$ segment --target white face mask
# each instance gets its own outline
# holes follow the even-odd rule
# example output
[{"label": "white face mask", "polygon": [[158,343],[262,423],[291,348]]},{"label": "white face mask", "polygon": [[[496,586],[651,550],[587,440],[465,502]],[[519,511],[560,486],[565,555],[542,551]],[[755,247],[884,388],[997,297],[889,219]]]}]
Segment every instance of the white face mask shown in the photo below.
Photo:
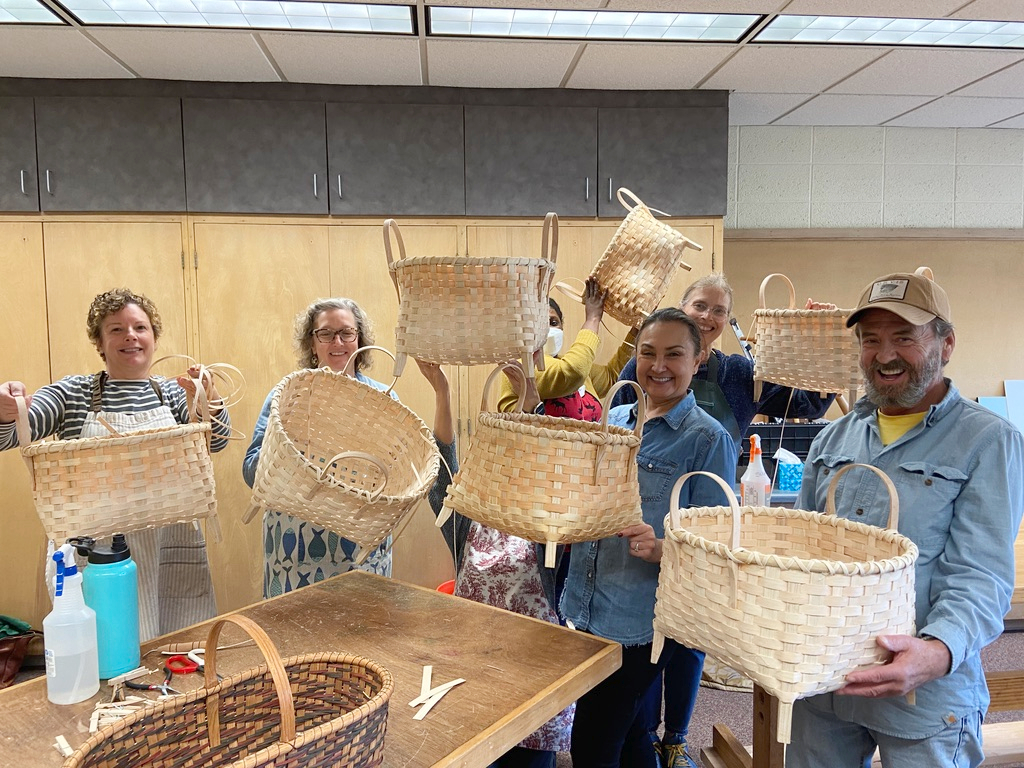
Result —
[{"label": "white face mask", "polygon": [[545,352],[551,356],[557,356],[561,350],[564,336],[562,328],[550,327],[548,332],[548,336],[545,345]]}]

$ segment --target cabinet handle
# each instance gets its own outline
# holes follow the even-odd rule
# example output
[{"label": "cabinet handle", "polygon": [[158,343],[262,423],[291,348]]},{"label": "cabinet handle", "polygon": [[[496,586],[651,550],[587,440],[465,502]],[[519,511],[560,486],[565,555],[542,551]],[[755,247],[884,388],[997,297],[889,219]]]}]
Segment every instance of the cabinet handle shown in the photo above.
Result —
[{"label": "cabinet handle", "polygon": [[20,172],[20,185],[22,195],[27,195],[26,189],[25,182],[25,172],[23,168]]},{"label": "cabinet handle", "polygon": [[337,177],[337,182],[338,196],[339,200],[343,199],[342,188],[342,175],[339,173]]},{"label": "cabinet handle", "polygon": [[611,202],[613,201],[613,181],[611,177],[609,177],[608,196],[608,201]]},{"label": "cabinet handle", "polygon": [[318,193],[317,174],[313,173],[313,192],[314,198],[318,198]]},{"label": "cabinet handle", "polygon": [[46,169],[45,173],[45,177],[46,189],[47,193],[52,195],[53,193],[51,189],[50,170]]},{"label": "cabinet handle", "polygon": [[589,176],[586,177],[585,186],[585,200],[589,202]]}]

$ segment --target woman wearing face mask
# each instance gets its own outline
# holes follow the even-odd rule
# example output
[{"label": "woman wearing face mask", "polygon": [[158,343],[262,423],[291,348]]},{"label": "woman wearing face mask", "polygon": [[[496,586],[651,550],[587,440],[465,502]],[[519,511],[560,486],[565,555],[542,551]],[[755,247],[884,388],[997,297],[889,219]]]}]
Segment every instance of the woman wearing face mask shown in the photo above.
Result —
[{"label": "woman wearing face mask", "polygon": [[[562,311],[554,299],[549,299],[549,332],[548,341],[543,349],[545,370],[536,372],[536,385],[546,415],[579,419],[594,422],[600,421],[602,413],[600,401],[615,382],[620,372],[633,356],[632,342],[636,335],[635,329],[631,331],[606,365],[598,365],[594,362],[600,342],[598,336],[606,293],[601,291],[596,279],[588,278],[584,291],[585,322],[571,346],[563,352],[564,340]],[[512,412],[517,401],[517,396],[508,378],[503,376],[497,410],[504,412]]]}]

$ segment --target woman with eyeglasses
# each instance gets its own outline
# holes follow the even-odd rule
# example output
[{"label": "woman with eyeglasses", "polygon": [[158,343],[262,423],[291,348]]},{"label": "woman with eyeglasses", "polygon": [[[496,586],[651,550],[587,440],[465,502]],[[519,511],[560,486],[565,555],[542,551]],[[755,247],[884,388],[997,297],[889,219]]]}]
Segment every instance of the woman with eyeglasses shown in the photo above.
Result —
[{"label": "woman with eyeglasses", "polygon": [[[390,536],[361,565],[356,567],[353,558],[358,548],[358,544],[285,513],[269,510],[264,514],[263,552],[264,556],[263,591],[265,599],[324,580],[355,568],[386,576],[391,576]],[[294,341],[301,368],[329,368],[336,373],[343,373],[380,391],[386,391],[389,386],[368,377],[362,372],[370,367],[369,352],[359,352],[351,366],[346,367],[357,349],[374,344],[369,318],[357,303],[349,298],[318,299],[296,318]],[[448,383],[439,366],[431,366],[435,371],[424,372],[438,396],[438,402],[450,403],[446,409],[439,408],[435,417],[435,439],[442,456],[453,471],[457,470]],[[253,485],[268,422],[273,394],[273,389],[266,399],[253,431],[253,437],[243,462],[243,476],[249,487]],[[439,509],[450,477],[442,464],[437,482],[429,500]]]}]

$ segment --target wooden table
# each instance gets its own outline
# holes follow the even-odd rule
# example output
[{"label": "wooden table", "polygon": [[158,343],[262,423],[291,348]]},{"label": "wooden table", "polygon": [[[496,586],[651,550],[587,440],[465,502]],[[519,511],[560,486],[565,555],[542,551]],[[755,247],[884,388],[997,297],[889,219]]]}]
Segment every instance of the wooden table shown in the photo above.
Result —
[{"label": "wooden table", "polygon": [[[389,709],[384,765],[389,767],[454,766],[485,766],[613,672],[621,665],[621,647],[613,642],[390,579],[356,571],[237,611],[262,625],[283,656],[330,650],[356,653],[379,662],[392,672],[395,686]],[[88,722],[95,703],[111,693],[105,682],[95,699],[71,706],[55,706],[46,699],[44,677],[0,691],[0,766],[60,766],[63,760],[52,744],[59,733],[75,748],[88,737]],[[433,665],[434,686],[461,677],[468,681],[455,688],[420,721],[412,720],[416,710],[407,704],[419,695],[423,665]],[[260,664],[259,651],[251,646],[218,653],[218,670],[226,675]],[[174,642],[205,640],[209,621],[144,644],[143,652]],[[200,686],[199,675],[179,675],[171,685],[181,691]],[[243,639],[241,631],[230,625],[223,631],[220,646]],[[142,661],[149,669],[160,666],[159,657],[152,653]],[[163,674],[147,677],[159,683]]]},{"label": "wooden table", "polygon": [[753,737],[752,754],[736,739],[731,730],[723,724],[716,724],[713,728],[713,744],[701,751],[702,761],[711,768],[784,768],[784,746],[776,740],[778,709],[778,700],[755,683],[753,695]]}]

